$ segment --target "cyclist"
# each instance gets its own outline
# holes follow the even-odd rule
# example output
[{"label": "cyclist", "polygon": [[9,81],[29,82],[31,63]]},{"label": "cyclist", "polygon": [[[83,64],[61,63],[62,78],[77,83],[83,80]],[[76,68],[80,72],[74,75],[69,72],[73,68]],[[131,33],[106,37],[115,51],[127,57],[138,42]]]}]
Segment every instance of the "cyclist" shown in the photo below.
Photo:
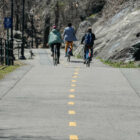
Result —
[{"label": "cyclist", "polygon": [[61,44],[63,41],[61,37],[61,35],[56,26],[54,25],[52,30],[49,35],[48,44],[51,48],[52,54],[51,56],[54,56],[54,45],[58,46],[57,47],[57,52],[58,62],[57,62],[59,65],[60,52],[60,48]]},{"label": "cyclist", "polygon": [[[67,55],[67,51],[69,45],[72,50],[73,48],[73,42],[76,41],[77,41],[74,28],[73,29],[71,22],[70,24],[69,22],[68,27],[65,28],[63,35],[65,43],[65,58]],[[72,53],[72,55],[73,55],[73,54]]]},{"label": "cyclist", "polygon": [[92,29],[93,28],[89,27],[86,34],[84,35],[81,42],[82,45],[84,41],[85,46],[84,47],[84,60],[86,60],[86,50],[89,48],[91,51],[91,59],[92,61],[93,54],[93,50],[94,42],[96,39],[95,35],[96,34],[92,33]]}]

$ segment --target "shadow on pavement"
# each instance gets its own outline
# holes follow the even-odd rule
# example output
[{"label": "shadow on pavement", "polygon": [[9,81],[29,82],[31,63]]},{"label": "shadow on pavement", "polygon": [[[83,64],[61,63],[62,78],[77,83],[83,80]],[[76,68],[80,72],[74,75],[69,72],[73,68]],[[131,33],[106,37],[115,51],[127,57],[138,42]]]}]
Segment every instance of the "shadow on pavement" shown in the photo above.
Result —
[{"label": "shadow on pavement", "polygon": [[82,59],[81,61],[73,61],[73,60],[69,62],[74,63],[83,63]]}]

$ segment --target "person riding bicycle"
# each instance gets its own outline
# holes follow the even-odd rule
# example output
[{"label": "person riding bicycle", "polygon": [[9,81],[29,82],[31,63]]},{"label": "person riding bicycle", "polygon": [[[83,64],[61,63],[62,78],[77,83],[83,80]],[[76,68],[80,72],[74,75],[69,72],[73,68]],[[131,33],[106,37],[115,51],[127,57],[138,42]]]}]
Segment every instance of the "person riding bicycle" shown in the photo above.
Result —
[{"label": "person riding bicycle", "polygon": [[92,28],[90,28],[92,27],[88,28],[87,32],[82,38],[81,44],[83,44],[83,41],[85,45],[84,48],[84,60],[86,60],[86,50],[89,48],[91,52],[91,58],[90,58],[92,61],[93,54],[93,50],[94,42],[96,39],[95,35],[96,34],[92,33]]},{"label": "person riding bicycle", "polygon": [[[76,37],[74,27],[73,29],[71,22],[70,24],[69,22],[68,27],[65,28],[63,35],[65,43],[65,58],[67,55],[67,51],[69,45],[72,50],[73,48],[73,42],[78,40],[77,39]],[[73,55],[73,54],[72,53],[72,55]]]},{"label": "person riding bicycle", "polygon": [[48,44],[51,48],[52,55],[50,56],[54,56],[54,45],[58,46],[57,47],[57,52],[58,62],[57,62],[59,65],[60,52],[60,48],[61,44],[63,41],[61,37],[61,35],[56,26],[54,25],[52,30],[49,35]]}]

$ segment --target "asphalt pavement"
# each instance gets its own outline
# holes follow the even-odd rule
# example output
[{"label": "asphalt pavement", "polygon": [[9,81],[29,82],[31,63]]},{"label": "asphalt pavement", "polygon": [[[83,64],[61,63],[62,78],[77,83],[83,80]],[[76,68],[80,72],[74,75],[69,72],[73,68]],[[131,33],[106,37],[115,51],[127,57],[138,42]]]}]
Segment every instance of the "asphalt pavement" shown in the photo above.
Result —
[{"label": "asphalt pavement", "polygon": [[61,53],[60,65],[54,67],[51,55],[50,50],[46,49],[39,49],[34,51],[34,59],[25,61],[27,64],[8,75],[4,79],[0,81],[0,140],[139,140],[140,138],[140,69],[126,69],[112,68],[103,64],[97,60],[93,60],[89,69],[83,63],[82,59],[71,58],[70,64],[65,57],[63,50]]}]

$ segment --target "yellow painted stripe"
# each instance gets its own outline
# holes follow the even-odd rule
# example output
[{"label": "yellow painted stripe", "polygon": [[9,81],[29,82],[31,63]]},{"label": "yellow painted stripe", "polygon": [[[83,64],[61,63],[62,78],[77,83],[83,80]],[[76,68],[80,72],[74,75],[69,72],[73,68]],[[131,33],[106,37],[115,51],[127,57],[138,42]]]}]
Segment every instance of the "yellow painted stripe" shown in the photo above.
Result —
[{"label": "yellow painted stripe", "polygon": [[70,92],[75,92],[75,89],[70,89]]},{"label": "yellow painted stripe", "polygon": [[71,78],[76,78],[74,79],[78,78],[78,76],[74,76]]},{"label": "yellow painted stripe", "polygon": [[67,113],[70,115],[75,115],[77,113],[73,110],[71,110]]},{"label": "yellow painted stripe", "polygon": [[72,84],[71,87],[76,87],[76,84]]},{"label": "yellow painted stripe", "polygon": [[75,122],[69,122],[69,126],[72,127],[76,127],[77,125],[77,123]]},{"label": "yellow painted stripe", "polygon": [[78,82],[76,80],[72,80],[73,84],[74,83]]},{"label": "yellow painted stripe", "polygon": [[76,72],[75,71],[74,75],[78,75],[80,73]]},{"label": "yellow painted stripe", "polygon": [[73,102],[68,102],[68,105],[75,105],[75,103]]},{"label": "yellow painted stripe", "polygon": [[69,95],[69,98],[75,98],[75,95]]},{"label": "yellow painted stripe", "polygon": [[69,138],[71,140],[79,140],[77,135],[70,135]]}]

